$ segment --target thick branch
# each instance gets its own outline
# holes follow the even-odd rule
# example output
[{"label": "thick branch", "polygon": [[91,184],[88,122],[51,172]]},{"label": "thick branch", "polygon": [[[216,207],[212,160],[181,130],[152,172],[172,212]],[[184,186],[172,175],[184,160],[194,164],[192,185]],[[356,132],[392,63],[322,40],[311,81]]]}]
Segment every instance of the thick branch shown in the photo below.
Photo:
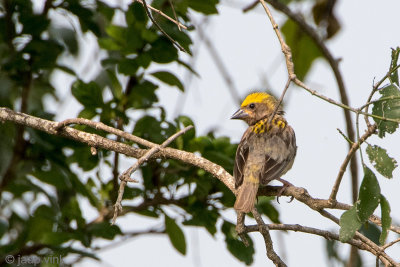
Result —
[{"label": "thick branch", "polygon": [[[15,112],[7,108],[0,108],[0,121],[10,121],[43,131],[53,135],[65,137],[87,144],[91,147],[101,148],[118,152],[132,157],[139,158],[146,154],[149,150],[136,148],[93,134],[88,133],[68,127],[59,128],[59,123],[42,119],[21,113]],[[154,154],[152,158],[169,158],[176,159],[203,169],[222,181],[232,192],[236,194],[233,177],[220,166],[192,153],[170,148],[164,148]],[[329,215],[323,208],[348,209],[352,206],[341,203],[332,203],[327,200],[312,198],[304,188],[299,188],[294,186],[290,186],[283,191],[282,195],[295,197],[298,201],[302,202],[322,215],[338,223],[338,219]],[[368,250],[375,255],[379,255],[383,261],[388,261],[394,265],[396,264],[382,249],[357,232],[356,237],[363,241],[370,249]],[[271,186],[266,186],[259,189],[259,195],[277,195],[281,191],[281,187]],[[371,216],[371,221],[378,224],[380,221],[376,216]],[[396,226],[392,226],[391,230],[399,228]]]},{"label": "thick branch", "polygon": [[[0,121],[10,121],[36,129],[40,130],[52,135],[60,136],[84,143],[91,147],[100,148],[121,153],[127,156],[138,158],[142,157],[148,150],[137,148],[102,137],[98,135],[84,132],[68,127],[59,128],[59,122],[55,122],[39,118],[25,114],[13,111],[7,108],[0,108]],[[222,181],[232,192],[236,194],[233,177],[222,167],[206,159],[191,153],[171,148],[165,148],[154,154],[152,158],[170,158],[179,160],[203,169]],[[153,147],[153,143],[149,142],[148,146]]]}]

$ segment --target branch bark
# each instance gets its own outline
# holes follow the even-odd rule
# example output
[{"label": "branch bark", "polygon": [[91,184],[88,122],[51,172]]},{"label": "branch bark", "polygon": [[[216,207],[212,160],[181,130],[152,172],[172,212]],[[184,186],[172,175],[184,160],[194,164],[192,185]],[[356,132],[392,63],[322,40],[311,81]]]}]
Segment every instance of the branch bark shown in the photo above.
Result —
[{"label": "branch bark", "polygon": [[[25,114],[13,111],[7,108],[0,108],[0,121],[9,121],[46,132],[46,133],[71,139],[84,143],[91,147],[111,150],[131,157],[138,158],[142,157],[150,150],[146,149],[140,149],[93,134],[88,133],[66,126],[59,126],[67,124],[64,122],[60,123],[39,118]],[[282,186],[267,186],[260,188],[258,195],[275,196],[280,193],[285,196],[292,196],[312,209],[318,212],[337,223],[340,221],[337,218],[324,210],[325,208],[347,210],[352,206],[338,202],[332,203],[327,199],[317,199],[310,196],[306,189],[293,186],[288,187],[281,193]],[[168,158],[175,159],[200,168],[208,172],[221,181],[236,195],[233,177],[220,166],[195,154],[171,148],[162,148],[150,158]],[[380,257],[383,262],[388,263],[394,266],[400,266],[394,260],[385,253],[383,248],[378,246],[361,234],[357,233],[355,237],[349,241],[350,245],[359,240],[368,251]],[[89,124],[98,129],[105,129],[122,135],[122,133],[117,129],[94,122],[90,122]],[[135,139],[143,144],[145,143],[151,147],[160,146],[144,140],[137,137],[133,137],[128,134],[123,136],[131,139]],[[381,222],[379,218],[375,216],[371,216],[370,221],[379,225]],[[400,232],[399,226],[391,226],[391,231]],[[74,122],[85,123],[85,120],[73,120]],[[102,219],[106,218],[110,214],[106,212]],[[123,214],[131,210],[123,210]],[[264,227],[260,222],[261,226],[260,231]],[[170,205],[173,202],[165,202]],[[265,232],[262,233],[265,239]]]}]

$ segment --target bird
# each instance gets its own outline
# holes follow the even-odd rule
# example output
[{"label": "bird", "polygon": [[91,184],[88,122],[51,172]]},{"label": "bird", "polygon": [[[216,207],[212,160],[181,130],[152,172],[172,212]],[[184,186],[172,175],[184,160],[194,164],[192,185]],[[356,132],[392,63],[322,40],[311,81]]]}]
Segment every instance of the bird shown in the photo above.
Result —
[{"label": "bird", "polygon": [[245,98],[240,107],[231,117],[231,119],[237,119],[245,121],[248,125],[247,129],[244,133],[239,144],[236,152],[234,170],[235,187],[238,192],[234,207],[237,212],[249,213],[254,207],[258,189],[260,184],[264,186],[274,179],[278,180],[284,184],[283,188],[278,194],[278,198],[285,188],[292,184],[280,178],[292,167],[296,155],[297,149],[295,133],[293,129],[283,116],[284,112],[278,104],[277,100],[270,94],[263,92],[256,92],[250,94]]}]

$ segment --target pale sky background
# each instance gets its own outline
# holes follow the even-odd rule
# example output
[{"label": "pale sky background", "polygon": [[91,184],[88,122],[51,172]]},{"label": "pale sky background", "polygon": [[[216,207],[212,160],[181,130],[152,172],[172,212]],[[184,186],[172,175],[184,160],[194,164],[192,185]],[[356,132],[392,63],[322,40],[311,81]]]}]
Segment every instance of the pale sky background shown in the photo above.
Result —
[{"label": "pale sky background", "polygon": [[[335,12],[343,28],[328,45],[333,55],[342,59],[340,66],[348,92],[351,105],[356,108],[366,102],[374,79],[378,80],[387,72],[390,61],[390,48],[400,45],[399,19],[400,1],[394,0],[381,1],[361,0],[345,1],[338,1]],[[218,7],[219,15],[212,16],[204,31],[216,47],[242,98],[255,88],[265,88],[266,82],[275,95],[280,95],[287,78],[286,68],[279,44],[266,15],[261,6],[245,14],[239,9],[252,1],[223,1]],[[294,166],[284,177],[295,185],[306,188],[313,197],[328,198],[339,168],[347,153],[347,143],[335,128],[345,129],[342,110],[319,99],[292,85],[285,99],[286,118],[296,132],[298,152]],[[103,261],[85,260],[76,266],[185,266],[206,267],[227,266],[245,266],[233,257],[226,248],[224,236],[218,232],[214,238],[201,228],[184,227],[187,244],[187,256],[182,256],[173,248],[167,236],[143,236],[97,254]],[[203,43],[199,50],[194,68],[200,74],[201,78],[194,78],[186,90],[186,101],[181,112],[194,120],[198,134],[204,134],[209,130],[217,127],[217,136],[229,136],[237,143],[247,126],[242,122],[229,120],[230,115],[238,108],[238,103],[233,102],[228,89]],[[272,230],[272,236],[276,250],[289,266],[326,266],[325,239],[302,233],[280,233]],[[273,201],[280,212],[280,218],[283,223],[296,224],[337,231],[337,226],[299,202],[286,203],[286,199],[282,197],[280,205]],[[337,85],[326,61],[318,60],[313,66],[306,82],[313,89],[333,99],[339,99]],[[391,204],[394,221],[400,222],[399,169],[395,169],[392,181],[378,176],[382,192]],[[56,76],[54,80],[56,87],[61,89],[60,96],[65,100],[57,120],[75,117],[79,108],[69,92],[70,80]],[[172,119],[182,94],[176,89],[162,85],[158,93],[161,104],[167,108],[168,118]],[[118,218],[117,222],[125,231],[151,228],[159,223],[141,216],[131,215]],[[374,137],[369,139],[370,143],[383,145],[390,155],[400,161],[400,134],[389,135],[384,141]],[[253,266],[274,266],[266,257],[264,241],[259,233],[252,233],[256,251]],[[349,177],[346,172],[338,196],[338,201],[350,203],[350,188]],[[97,61],[84,64],[90,68],[77,68],[83,78],[90,78],[100,67]],[[185,81],[186,71],[181,67],[167,67]],[[400,250],[398,245],[387,251],[400,262]],[[87,218],[94,218],[97,214],[83,203]],[[222,214],[235,223],[235,212],[231,209]],[[375,259],[368,255],[364,260],[365,266],[375,266]],[[279,13],[271,9],[279,25],[282,26],[283,18]],[[127,159],[120,166],[121,172],[132,163],[132,159]],[[93,39],[86,37],[83,44],[90,50]],[[350,247],[344,244],[342,254],[347,256]],[[95,243],[100,246],[110,243],[101,241]],[[166,66],[155,66],[154,69],[166,69]],[[342,212],[332,211],[339,218]],[[88,54],[81,62],[91,58]],[[197,22],[202,19],[196,15]],[[396,238],[392,233],[390,239]]]}]

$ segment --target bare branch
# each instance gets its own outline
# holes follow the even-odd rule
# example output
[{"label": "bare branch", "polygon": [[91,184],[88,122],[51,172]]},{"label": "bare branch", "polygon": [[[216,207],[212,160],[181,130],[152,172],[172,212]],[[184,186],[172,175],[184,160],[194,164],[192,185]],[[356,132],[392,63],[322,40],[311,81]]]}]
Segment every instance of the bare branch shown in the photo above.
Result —
[{"label": "bare branch", "polygon": [[269,9],[266,5],[264,1],[265,0],[260,0],[259,2],[261,3],[264,8],[265,12],[266,12],[268,17],[280,43],[282,51],[285,57],[286,64],[289,78],[292,82],[293,81],[297,78],[296,77],[294,70],[294,65],[292,59],[292,54],[290,48],[285,42],[281,33],[279,30],[279,26],[278,25],[275,21]]},{"label": "bare branch", "polygon": [[[170,17],[161,11],[155,8],[150,5],[147,5],[148,8],[154,12],[158,13],[160,15],[169,20],[177,25],[179,29],[183,28],[183,29],[187,30],[187,27],[178,21],[178,20],[175,14],[175,20]],[[141,0],[133,0],[136,1],[144,5],[143,1]]]},{"label": "bare branch", "polygon": [[[176,22],[178,22],[178,19],[176,14],[175,9],[172,2],[170,1],[172,0],[168,0],[169,3],[173,12],[174,16]],[[177,25],[180,32],[181,30],[181,28],[180,23],[177,23]]]},{"label": "bare branch", "polygon": [[397,238],[397,239],[384,245],[383,247],[382,245],[382,249],[384,250],[393,245],[400,242],[400,238]]},{"label": "bare branch", "polygon": [[287,266],[276,253],[273,248],[273,244],[269,231],[268,227],[264,222],[261,216],[258,212],[256,208],[253,208],[252,213],[257,223],[259,232],[262,234],[265,242],[266,250],[267,257],[276,265],[274,266],[282,267]]},{"label": "bare branch", "polygon": [[194,127],[192,125],[184,128],[170,137],[159,146],[154,146],[149,150],[143,156],[137,160],[135,164],[126,170],[120,177],[121,182],[120,187],[118,191],[118,196],[116,202],[114,206],[114,215],[112,220],[112,224],[115,224],[117,216],[118,216],[118,212],[122,211],[122,207],[121,203],[125,187],[128,181],[131,182],[135,182],[137,181],[130,178],[131,174],[134,172],[145,162],[157,152],[169,145],[173,141],[181,135],[185,133]]},{"label": "bare branch", "polygon": [[159,24],[155,21],[150,12],[148,6],[146,2],[146,0],[142,0],[142,3],[145,8],[146,13],[149,18],[153,23],[160,31],[163,35],[167,37],[179,50],[187,53],[187,51],[177,42],[168,34],[163,30]]},{"label": "bare branch", "polygon": [[[88,133],[71,128],[67,126],[60,127],[60,123],[46,120],[25,114],[13,111],[7,108],[0,108],[0,121],[11,121],[29,127],[40,130],[53,135],[69,138],[79,142],[85,143],[91,147],[100,148],[115,151],[132,157],[139,158],[144,156],[149,150],[135,148],[128,145],[105,138],[95,134]],[[192,153],[187,152],[167,147],[168,148],[162,148],[150,158],[172,158],[192,165],[203,169],[222,181],[235,195],[236,193],[233,177],[220,166]],[[328,200],[311,198],[306,189],[292,186],[285,189],[282,195],[287,196],[293,196],[299,201],[305,204],[336,223],[340,222],[337,218],[324,210],[326,208],[347,210],[352,206],[342,203],[332,203]],[[356,238],[360,239],[369,248],[367,250],[381,258],[385,262],[396,264],[383,250],[371,241],[357,232]],[[282,187],[278,186],[267,186],[260,188],[258,194],[261,195],[275,196],[281,191]],[[370,221],[376,224],[381,224],[381,220],[375,216],[371,216]],[[400,234],[400,227],[391,225],[391,230]],[[180,200],[165,200],[160,202],[155,199],[159,203],[164,203],[169,204]],[[108,218],[109,211],[105,211],[101,219]],[[123,214],[130,211],[128,208]]]},{"label": "bare branch", "polygon": [[336,201],[336,198],[342,178],[349,162],[362,143],[373,134],[375,133],[377,128],[376,124],[370,126],[362,137],[361,135],[359,140],[353,144],[340,168],[339,172],[329,198],[329,201],[334,202]]},{"label": "bare branch", "polygon": [[[59,128],[59,122],[55,122],[39,118],[25,114],[13,111],[7,108],[0,108],[0,121],[10,121],[39,130],[43,131],[49,134],[68,138],[86,144],[90,147],[100,148],[120,153],[130,157],[139,158],[143,156],[148,150],[136,148],[119,142],[111,140],[95,134],[88,133],[69,127]],[[154,154],[152,158],[169,158],[179,160],[203,169],[222,181],[235,195],[236,193],[233,177],[222,167],[206,159],[191,153],[167,147]],[[150,146],[155,146],[156,144]]]},{"label": "bare branch", "polygon": [[102,130],[104,131],[134,142],[147,147],[152,147],[156,145],[156,144],[128,133],[110,126],[106,125],[101,122],[95,122],[87,119],[81,118],[73,118],[71,119],[67,119],[61,122],[59,122],[55,129],[58,130],[68,125],[75,124],[84,125],[88,126],[97,130]]},{"label": "bare branch", "polygon": [[[264,225],[270,230],[276,230],[291,231],[307,233],[321,236],[328,240],[335,240],[340,241],[339,234],[334,233],[330,231],[323,230],[310,227],[303,226],[298,224],[268,224]],[[369,251],[370,253],[371,247],[364,243],[363,241],[353,238],[346,242],[347,243],[362,250]],[[254,232],[259,231],[259,225],[251,225],[246,227],[244,233]],[[391,245],[400,241],[400,239],[396,239],[398,240],[393,241]]]}]

